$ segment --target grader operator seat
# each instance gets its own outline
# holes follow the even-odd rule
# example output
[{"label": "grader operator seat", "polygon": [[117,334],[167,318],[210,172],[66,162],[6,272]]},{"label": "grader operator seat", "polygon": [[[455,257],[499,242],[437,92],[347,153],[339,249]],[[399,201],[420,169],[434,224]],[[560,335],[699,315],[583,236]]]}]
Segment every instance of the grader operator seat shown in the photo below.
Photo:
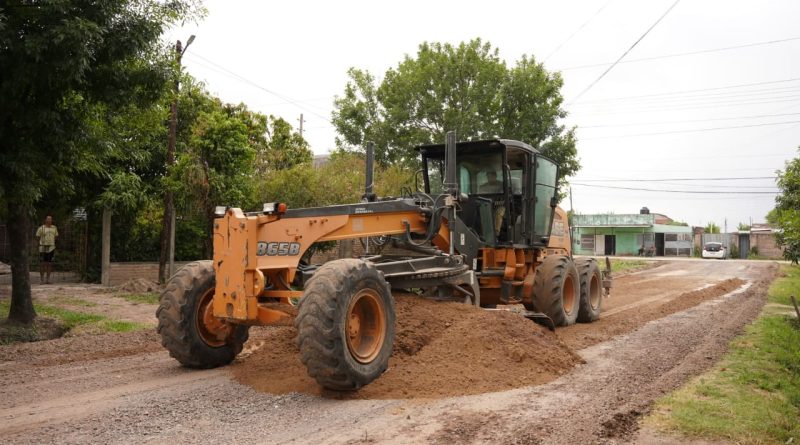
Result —
[{"label": "grader operator seat", "polygon": [[[540,247],[547,245],[555,204],[555,196],[558,168],[555,163],[540,155],[538,151],[529,145],[518,141],[497,139],[491,140],[462,142],[457,144],[456,175],[460,197],[457,216],[476,238],[480,247],[491,247],[517,245]],[[444,192],[445,145],[418,146],[422,156],[425,193],[436,196]]]}]

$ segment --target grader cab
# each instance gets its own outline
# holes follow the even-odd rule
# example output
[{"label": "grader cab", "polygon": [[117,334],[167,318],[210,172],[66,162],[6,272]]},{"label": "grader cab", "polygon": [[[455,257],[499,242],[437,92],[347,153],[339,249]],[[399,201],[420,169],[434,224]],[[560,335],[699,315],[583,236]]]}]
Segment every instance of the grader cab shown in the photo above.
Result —
[{"label": "grader cab", "polygon": [[[162,343],[182,365],[199,368],[217,367],[233,361],[247,339],[249,326],[269,324],[294,318],[301,358],[311,376],[323,387],[338,390],[355,390],[375,380],[386,370],[393,345],[395,317],[392,290],[407,290],[425,296],[494,308],[498,305],[523,304],[525,316],[550,328],[598,319],[605,287],[610,288],[610,275],[604,279],[594,259],[573,260],[566,212],[557,207],[558,165],[524,142],[500,139],[456,143],[452,131],[444,144],[419,147],[423,167],[417,176],[417,191],[400,198],[378,198],[373,192],[373,146],[367,146],[367,171],[364,198],[360,203],[290,210],[281,202],[266,203],[258,213],[222,207],[214,224],[214,259],[187,264],[171,279],[161,297],[158,315]],[[320,266],[310,264],[308,252],[315,243],[359,238],[368,246],[363,257],[333,260]],[[404,254],[386,255],[370,254],[370,243],[398,247]]]}]

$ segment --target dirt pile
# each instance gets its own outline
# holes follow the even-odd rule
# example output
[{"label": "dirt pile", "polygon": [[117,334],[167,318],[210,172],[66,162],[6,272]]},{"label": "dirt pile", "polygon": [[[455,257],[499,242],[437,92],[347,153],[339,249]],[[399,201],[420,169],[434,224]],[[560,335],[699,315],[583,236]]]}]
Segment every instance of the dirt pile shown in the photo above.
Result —
[{"label": "dirt pile", "polygon": [[156,282],[142,278],[134,278],[116,287],[115,290],[121,293],[134,293],[157,292],[161,292],[161,288]]},{"label": "dirt pile", "polygon": [[308,375],[300,360],[295,341],[296,332],[293,327],[256,328],[251,331],[253,339],[231,369],[237,380],[260,391],[276,394],[298,392],[335,397],[380,399],[393,398],[433,398],[481,393],[546,383],[565,373],[581,360],[552,333],[519,315],[504,311],[487,311],[463,304],[436,302],[410,296],[396,296],[397,326],[393,353],[387,372],[369,385],[354,393],[338,393],[322,391]]}]

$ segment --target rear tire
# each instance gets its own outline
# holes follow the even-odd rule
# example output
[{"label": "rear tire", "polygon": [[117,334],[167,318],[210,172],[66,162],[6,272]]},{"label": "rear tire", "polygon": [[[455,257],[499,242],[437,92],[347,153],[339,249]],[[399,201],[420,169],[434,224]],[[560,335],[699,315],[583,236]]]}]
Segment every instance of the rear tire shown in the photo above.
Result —
[{"label": "rear tire", "polygon": [[206,369],[229,364],[241,350],[249,335],[249,326],[230,323],[211,317],[209,311],[215,288],[215,275],[211,261],[198,261],[185,265],[170,279],[165,290],[161,295],[156,315],[158,319],[158,331],[162,338],[162,345],[168,350],[170,355],[186,367]]},{"label": "rear tire", "polygon": [[306,365],[309,375],[325,388],[336,390],[356,390],[378,378],[387,368],[393,346],[395,323],[394,301],[388,284],[372,264],[358,259],[341,259],[329,262],[319,268],[307,284],[300,302],[295,325],[298,331],[298,343],[302,363]]},{"label": "rear tire", "polygon": [[576,260],[576,266],[578,270],[580,278],[580,303],[577,320],[578,322],[587,323],[592,322],[598,319],[600,315],[603,298],[602,277],[600,269],[595,259],[594,258]]},{"label": "rear tire", "polygon": [[536,309],[550,317],[556,326],[567,326],[575,323],[578,315],[580,303],[580,279],[574,263],[570,258],[562,255],[548,255],[536,271],[533,290],[534,294],[534,305]]}]

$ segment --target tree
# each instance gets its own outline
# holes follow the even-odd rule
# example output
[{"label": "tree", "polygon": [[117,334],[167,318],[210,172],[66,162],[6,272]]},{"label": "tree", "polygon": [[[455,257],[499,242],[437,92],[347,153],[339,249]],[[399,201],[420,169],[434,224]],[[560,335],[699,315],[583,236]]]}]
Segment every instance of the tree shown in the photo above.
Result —
[{"label": "tree", "polygon": [[63,197],[72,194],[81,178],[104,175],[102,159],[112,150],[103,140],[98,140],[95,126],[97,113],[112,112],[132,103],[146,104],[157,99],[166,78],[164,67],[151,61],[159,49],[159,37],[165,28],[190,10],[191,4],[182,1],[158,2],[151,0],[112,0],[97,2],[43,0],[33,3],[23,2],[0,9],[0,96],[4,100],[0,112],[0,194],[11,240],[12,292],[9,320],[28,323],[36,317],[31,300],[28,258],[32,208],[49,189],[56,191],[51,196]]},{"label": "tree", "polygon": [[560,164],[564,176],[573,175],[579,168],[574,130],[558,124],[558,120],[566,116],[560,91],[563,81],[558,73],[550,73],[532,57],[523,56],[510,70],[499,57],[497,49],[479,39],[457,45],[423,42],[414,58],[407,56],[394,68],[387,71],[379,86],[374,76],[367,71],[351,68],[348,72],[349,80],[341,97],[337,97],[334,102],[333,123],[338,133],[336,144],[341,149],[353,150],[369,141],[376,142],[376,158],[380,164],[402,163],[411,164],[416,158],[415,146],[420,144],[443,143],[446,131],[455,130],[460,140],[499,137],[519,139],[537,148]]},{"label": "tree", "polygon": [[313,155],[307,143],[299,133],[295,131],[289,123],[280,117],[269,116],[263,124],[266,132],[266,142],[258,151],[258,166],[260,174],[279,170],[290,169],[296,165],[311,162]]},{"label": "tree", "polygon": [[777,239],[784,247],[784,258],[797,264],[800,259],[800,157],[786,162],[785,170],[777,172],[778,176],[777,184],[781,192],[776,198],[776,207],[767,217],[769,222],[775,224],[780,230],[777,235]]},{"label": "tree", "polygon": [[[362,154],[348,152],[335,152],[327,163],[319,167],[314,167],[308,163],[299,164],[285,170],[279,170],[260,178],[258,195],[263,202],[278,201],[284,202],[291,208],[313,207],[358,202],[364,193],[365,177],[365,160]],[[414,170],[400,165],[375,166],[375,191],[379,196],[400,195],[402,188],[411,188],[414,180]]]},{"label": "tree", "polygon": [[220,100],[207,96],[207,100],[199,102],[202,107],[191,126],[191,131],[185,146],[178,153],[176,166],[171,175],[170,185],[183,203],[182,207],[189,213],[198,211],[205,224],[206,233],[204,251],[204,257],[211,257],[214,209],[218,205],[233,205],[251,209],[255,204],[256,180],[256,153],[270,150],[265,135],[267,131],[267,117],[251,111],[242,104],[236,105],[223,104]]},{"label": "tree", "polygon": [[709,222],[705,227],[704,229],[706,234],[719,234],[720,232],[720,227],[714,222]]},{"label": "tree", "polygon": [[740,222],[737,226],[737,230],[741,232],[750,230],[750,225]]}]

